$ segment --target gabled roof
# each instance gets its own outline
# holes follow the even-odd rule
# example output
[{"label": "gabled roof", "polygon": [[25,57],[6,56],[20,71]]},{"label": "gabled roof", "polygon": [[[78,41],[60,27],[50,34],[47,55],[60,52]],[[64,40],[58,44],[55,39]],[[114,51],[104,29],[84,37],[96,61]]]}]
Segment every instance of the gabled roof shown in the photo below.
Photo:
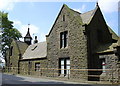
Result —
[{"label": "gabled roof", "polygon": [[[83,25],[85,24],[89,24],[94,16],[97,10],[100,9],[98,5],[98,3],[95,8],[95,9],[92,10],[84,13],[80,13],[76,11],[74,11],[74,10],[69,8],[68,6],[64,4],[61,9],[59,13],[57,18],[56,19],[54,24],[48,35],[45,36],[49,36],[58,18],[61,12],[64,7],[67,9],[68,12],[69,10],[70,16],[74,16],[79,23]],[[112,35],[112,39],[117,40],[118,40],[118,37],[116,33],[108,26],[108,28],[110,32]]]},{"label": "gabled roof", "polygon": [[88,23],[91,19],[93,15],[94,10],[92,10],[87,12],[86,12],[80,15],[84,24],[88,24]]},{"label": "gabled roof", "polygon": [[111,44],[100,45],[97,50],[97,53],[103,53],[112,52],[116,49],[113,48],[117,46],[117,43],[109,43]]},{"label": "gabled roof", "polygon": [[37,43],[29,46],[26,50],[22,57],[24,58],[22,59],[29,59],[42,58],[46,58],[47,54],[47,43],[45,42],[39,42],[41,43]]},{"label": "gabled roof", "polygon": [[22,54],[23,55],[28,46],[27,44],[21,41],[13,40],[13,42],[15,42],[19,52],[19,54]]},{"label": "gabled roof", "polygon": [[108,26],[108,28],[111,34],[112,34],[112,38],[115,40],[118,40],[119,38],[117,34]]}]

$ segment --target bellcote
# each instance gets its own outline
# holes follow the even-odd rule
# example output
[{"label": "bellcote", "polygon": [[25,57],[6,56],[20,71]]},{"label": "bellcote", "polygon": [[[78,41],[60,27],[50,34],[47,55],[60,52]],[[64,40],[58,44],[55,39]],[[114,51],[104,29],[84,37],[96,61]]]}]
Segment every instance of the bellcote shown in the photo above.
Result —
[{"label": "bellcote", "polygon": [[28,30],[26,36],[24,38],[24,42],[28,44],[29,45],[31,45],[32,38],[30,34],[30,28],[28,26]]}]

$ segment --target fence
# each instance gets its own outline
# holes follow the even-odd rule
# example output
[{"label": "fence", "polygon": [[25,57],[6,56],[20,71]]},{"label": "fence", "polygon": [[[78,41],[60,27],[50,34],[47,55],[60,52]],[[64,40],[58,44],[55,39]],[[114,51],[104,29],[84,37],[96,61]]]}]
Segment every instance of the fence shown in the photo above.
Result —
[{"label": "fence", "polygon": [[[24,75],[38,76],[39,77],[43,76],[50,77],[54,77],[68,79],[72,79],[76,80],[74,79],[78,80],[76,79],[82,80],[80,79],[87,80],[89,79],[87,78],[93,78],[94,80],[97,79],[95,80],[100,79],[102,81],[106,81],[114,83],[118,83],[119,81],[119,77],[113,77],[116,76],[114,72],[115,71],[117,70],[113,69],[105,69],[105,72],[102,73],[103,69],[63,69],[47,68],[41,68],[37,69],[39,68],[34,69],[30,69],[30,70],[24,68],[12,67],[7,67],[3,69],[3,72],[15,74],[19,74],[17,73]],[[63,71],[65,72],[61,73],[59,72],[63,70]],[[91,72],[91,74],[88,73]]]}]

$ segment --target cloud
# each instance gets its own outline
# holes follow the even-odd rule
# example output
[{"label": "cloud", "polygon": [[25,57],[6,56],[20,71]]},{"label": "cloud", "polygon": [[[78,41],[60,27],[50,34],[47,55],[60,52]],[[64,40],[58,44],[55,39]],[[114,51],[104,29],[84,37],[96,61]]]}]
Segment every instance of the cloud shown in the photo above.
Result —
[{"label": "cloud", "polygon": [[[37,37],[39,41],[45,41],[46,40],[45,35],[46,34],[42,32],[39,27],[35,26],[37,25],[30,24],[29,29],[30,27],[30,33],[34,41],[34,36],[39,36]],[[28,30],[28,25],[24,25],[21,21],[15,20],[13,20],[14,24],[13,24],[16,28],[17,26],[17,28],[21,33],[24,38]],[[22,39],[19,40],[23,41],[23,37]]]},{"label": "cloud", "polygon": [[15,4],[15,0],[0,0],[0,10],[5,11],[7,10],[8,11],[13,9]]},{"label": "cloud", "polygon": [[83,4],[81,7],[82,8],[74,9],[72,9],[81,13],[85,12],[86,8],[86,5]]},{"label": "cloud", "polygon": [[[102,12],[106,13],[117,12],[118,10],[118,4],[119,0],[93,0],[92,2],[97,2],[98,1],[98,3],[102,11]],[[81,7],[82,8],[74,9],[74,10],[79,12],[82,13],[86,11],[86,5],[83,4]],[[86,0],[86,2],[91,2],[90,0]],[[96,5],[96,4],[95,3],[95,5]]]},{"label": "cloud", "polygon": [[118,1],[120,0],[98,0],[98,3],[102,11],[106,13],[117,12],[118,10]]}]

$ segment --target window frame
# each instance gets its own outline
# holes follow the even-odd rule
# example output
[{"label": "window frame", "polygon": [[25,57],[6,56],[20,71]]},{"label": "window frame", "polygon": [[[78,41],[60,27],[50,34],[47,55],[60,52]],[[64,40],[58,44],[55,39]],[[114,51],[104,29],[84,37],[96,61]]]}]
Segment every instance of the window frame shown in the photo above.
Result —
[{"label": "window frame", "polygon": [[61,32],[60,35],[60,48],[64,48],[68,47],[68,31],[63,31],[65,32]]},{"label": "window frame", "polygon": [[[68,75],[68,72],[66,72],[70,69],[67,69],[67,66],[70,66],[70,64],[67,64],[67,60],[71,61],[70,60],[70,58],[68,57],[66,58],[59,58],[59,67],[60,71],[59,69],[59,75],[64,75],[64,76]],[[61,69],[63,69],[60,67],[64,66],[64,74],[62,74],[61,70],[62,71]],[[64,64],[61,64],[62,59],[64,62]],[[69,73],[70,75],[70,70]]]},{"label": "window frame", "polygon": [[65,21],[65,15],[63,15],[63,21]]},{"label": "window frame", "polygon": [[13,46],[11,46],[10,49],[9,54],[10,52],[10,56],[12,56],[13,50]]},{"label": "window frame", "polygon": [[40,62],[36,62],[35,65],[35,71],[40,71],[40,66],[41,66]]}]

